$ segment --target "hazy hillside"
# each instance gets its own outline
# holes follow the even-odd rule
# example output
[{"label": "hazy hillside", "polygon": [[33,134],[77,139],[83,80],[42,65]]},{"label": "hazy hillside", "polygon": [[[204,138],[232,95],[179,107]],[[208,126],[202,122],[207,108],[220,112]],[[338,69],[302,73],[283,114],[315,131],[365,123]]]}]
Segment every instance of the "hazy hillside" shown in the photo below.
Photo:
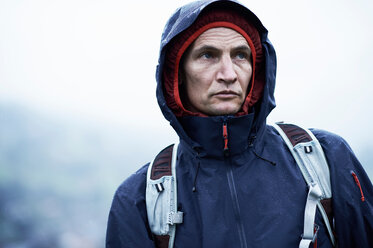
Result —
[{"label": "hazy hillside", "polygon": [[81,247],[103,247],[107,216],[114,191],[123,179],[152,157],[150,149],[143,148],[141,156],[134,150],[140,150],[142,139],[129,130],[95,126],[91,123],[81,123],[76,120],[69,120],[47,116],[17,107],[8,105],[0,107],[0,247],[33,247],[37,248],[50,247],[64,247],[68,248]]},{"label": "hazy hillside", "polygon": [[[164,144],[159,144],[160,134],[150,130],[140,132],[123,127],[101,126],[76,119],[69,119],[40,113],[36,111],[11,105],[1,104],[0,110],[0,247],[9,248],[27,248],[31,247],[40,248],[96,248],[104,246],[107,216],[113,194],[120,182],[141,165],[150,160],[153,156]],[[368,147],[360,159],[366,166],[371,157]],[[365,166],[372,178],[373,173],[372,168]],[[149,140],[157,140],[157,142],[149,142]]]}]

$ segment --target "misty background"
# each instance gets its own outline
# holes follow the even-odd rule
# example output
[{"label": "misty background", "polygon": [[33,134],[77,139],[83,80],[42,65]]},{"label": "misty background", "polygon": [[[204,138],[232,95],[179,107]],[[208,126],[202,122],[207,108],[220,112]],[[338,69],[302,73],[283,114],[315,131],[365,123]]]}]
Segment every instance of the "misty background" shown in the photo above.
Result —
[{"label": "misty background", "polygon": [[[0,248],[47,248],[104,247],[107,217],[115,190],[126,177],[151,160],[163,148],[178,138],[160,112],[155,96],[155,70],[161,33],[167,20],[176,8],[189,1],[166,0],[162,1],[76,0],[0,0]],[[284,120],[308,127],[316,127],[339,134],[347,140],[369,175],[373,179],[372,105],[370,101],[373,90],[371,82],[371,59],[373,55],[373,1],[317,0],[313,1],[297,0],[249,0],[244,2],[262,21],[269,31],[269,37],[277,51],[278,65],[276,96],[277,106],[268,119],[269,123]]]}]

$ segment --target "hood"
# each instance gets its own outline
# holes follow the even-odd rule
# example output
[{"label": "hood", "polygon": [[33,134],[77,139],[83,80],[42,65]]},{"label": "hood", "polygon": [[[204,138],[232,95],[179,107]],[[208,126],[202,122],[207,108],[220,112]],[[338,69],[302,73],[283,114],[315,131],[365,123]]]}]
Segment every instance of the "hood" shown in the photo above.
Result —
[{"label": "hood", "polygon": [[[260,100],[254,106],[253,113],[247,114],[255,117],[251,118],[245,118],[250,120],[250,127],[255,136],[259,136],[264,130],[267,116],[275,106],[274,94],[276,70],[276,57],[274,49],[267,37],[268,32],[257,17],[247,8],[236,1],[228,1],[210,0],[208,1],[197,1],[178,8],[168,21],[165,27],[161,38],[160,53],[156,72],[157,88],[156,92],[158,103],[164,116],[175,130],[181,139],[193,147],[199,146],[191,136],[187,134],[180,120],[167,105],[164,93],[163,81],[162,76],[164,69],[167,46],[173,38],[188,28],[197,18],[206,7],[211,5],[228,4],[239,11],[252,22],[259,33],[264,59],[264,68],[263,72],[265,75],[263,94]],[[215,117],[195,117],[197,120],[203,118],[203,123],[210,121],[215,124],[219,119],[226,119],[226,117],[213,116]],[[229,119],[246,119],[240,117],[229,117]]]}]

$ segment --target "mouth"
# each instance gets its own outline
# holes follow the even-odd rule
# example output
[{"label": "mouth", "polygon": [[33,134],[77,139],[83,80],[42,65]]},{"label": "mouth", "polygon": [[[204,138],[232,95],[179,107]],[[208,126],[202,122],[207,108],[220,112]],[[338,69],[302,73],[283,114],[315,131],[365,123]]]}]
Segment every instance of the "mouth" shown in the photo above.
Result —
[{"label": "mouth", "polygon": [[225,90],[218,92],[213,95],[220,98],[233,98],[239,96],[239,94],[237,92],[229,90]]}]

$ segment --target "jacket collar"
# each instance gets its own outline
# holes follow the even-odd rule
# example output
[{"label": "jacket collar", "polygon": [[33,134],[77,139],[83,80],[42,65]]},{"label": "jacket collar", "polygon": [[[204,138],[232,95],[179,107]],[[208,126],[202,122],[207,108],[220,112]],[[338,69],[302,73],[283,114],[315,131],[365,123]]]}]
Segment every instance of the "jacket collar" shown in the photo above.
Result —
[{"label": "jacket collar", "polygon": [[238,117],[228,116],[200,117],[195,116],[181,117],[179,120],[185,132],[190,139],[182,140],[187,143],[190,147],[198,153],[200,157],[208,157],[223,158],[225,155],[224,149],[225,145],[224,135],[224,125],[226,126],[227,134],[227,146],[228,150],[226,155],[233,156],[241,153],[251,145],[252,137],[254,134],[252,127],[254,117],[254,113],[252,113],[247,115]]}]

